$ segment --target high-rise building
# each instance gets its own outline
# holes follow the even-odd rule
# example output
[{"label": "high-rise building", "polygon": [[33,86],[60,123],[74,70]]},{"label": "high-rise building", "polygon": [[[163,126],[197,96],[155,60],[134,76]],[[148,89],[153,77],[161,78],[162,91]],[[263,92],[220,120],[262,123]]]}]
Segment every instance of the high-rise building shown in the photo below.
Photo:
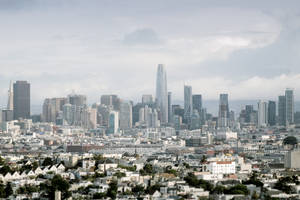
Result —
[{"label": "high-rise building", "polygon": [[119,113],[116,111],[111,111],[109,115],[108,133],[111,134],[113,134],[118,133],[119,129]]},{"label": "high-rise building", "polygon": [[145,121],[145,108],[140,108],[139,111],[139,123],[144,123]]},{"label": "high-rise building", "polygon": [[42,121],[45,122],[51,122],[55,123],[56,121],[57,116],[60,111],[63,111],[63,105],[65,105],[68,101],[68,99],[66,98],[53,98],[49,99],[45,99],[43,106]]},{"label": "high-rise building", "polygon": [[286,124],[286,100],[285,96],[279,96],[278,99],[278,124],[282,126],[285,126]]},{"label": "high-rise building", "polygon": [[191,116],[193,113],[193,109],[192,92],[192,87],[190,86],[185,85],[184,88],[184,121],[189,124],[191,121]]},{"label": "high-rise building", "polygon": [[120,109],[120,129],[124,130],[132,128],[132,104],[129,102],[121,102]]},{"label": "high-rise building", "polygon": [[199,129],[201,125],[201,123],[199,113],[195,108],[193,111],[193,113],[191,117],[191,122],[190,129],[192,130]]},{"label": "high-rise building", "polygon": [[245,108],[245,122],[247,123],[251,123],[251,114],[252,114],[254,110],[253,105],[246,105]]},{"label": "high-rise building", "polygon": [[87,104],[87,99],[85,95],[71,94],[72,95],[68,95],[68,102],[72,105],[79,106],[83,106]]},{"label": "high-rise building", "polygon": [[145,104],[153,104],[153,99],[152,95],[148,94],[144,94],[143,96],[142,94],[142,103]]},{"label": "high-rise building", "polygon": [[158,67],[157,71],[156,90],[156,101],[157,107],[160,111],[160,119],[162,123],[168,123],[168,101],[167,82],[167,77],[165,68],[163,64],[159,64]]},{"label": "high-rise building", "polygon": [[14,119],[20,119],[18,118],[29,119],[30,117],[30,84],[26,81],[17,81],[13,86],[13,101]]},{"label": "high-rise building", "polygon": [[222,128],[230,126],[229,125],[229,107],[228,98],[228,94],[220,94],[219,104],[219,108],[218,123],[218,127]]},{"label": "high-rise building", "polygon": [[198,94],[194,95],[192,95],[193,109],[196,109],[200,115],[201,112],[202,106],[202,95]]},{"label": "high-rise building", "polygon": [[294,122],[294,98],[293,89],[289,89],[289,88],[285,90],[286,110],[286,122],[289,124],[293,124]]},{"label": "high-rise building", "polygon": [[119,111],[120,109],[120,104],[121,102],[120,97],[119,99],[117,95],[102,95],[101,98],[101,104],[112,107],[115,110]]},{"label": "high-rise building", "polygon": [[271,127],[272,126],[276,125],[276,102],[274,101],[269,101],[268,104],[268,123]]},{"label": "high-rise building", "polygon": [[8,92],[8,99],[7,110],[13,110],[14,105],[13,102],[13,86],[12,82],[10,82],[10,86]]},{"label": "high-rise building", "polygon": [[268,103],[260,100],[258,103],[258,113],[257,111],[258,117],[258,127],[266,127],[268,122]]},{"label": "high-rise building", "polygon": [[172,122],[172,115],[173,117],[172,110],[172,92],[168,92],[168,121],[169,123]]},{"label": "high-rise building", "polygon": [[14,120],[13,119],[13,110],[2,110],[2,122],[6,122]]}]

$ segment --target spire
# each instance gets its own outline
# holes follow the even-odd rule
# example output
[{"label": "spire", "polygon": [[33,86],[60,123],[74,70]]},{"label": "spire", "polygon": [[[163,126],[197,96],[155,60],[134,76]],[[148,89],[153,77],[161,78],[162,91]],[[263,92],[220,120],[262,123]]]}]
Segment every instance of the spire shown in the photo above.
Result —
[{"label": "spire", "polygon": [[10,84],[8,92],[8,100],[7,109],[9,110],[13,110],[14,105],[13,102],[13,84],[11,80],[10,83]]}]

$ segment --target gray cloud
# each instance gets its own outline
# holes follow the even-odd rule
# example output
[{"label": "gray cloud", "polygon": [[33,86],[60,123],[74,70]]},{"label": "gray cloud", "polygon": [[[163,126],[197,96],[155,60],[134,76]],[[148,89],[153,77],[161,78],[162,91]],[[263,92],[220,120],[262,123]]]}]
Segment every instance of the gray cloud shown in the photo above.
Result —
[{"label": "gray cloud", "polygon": [[[182,98],[184,80],[192,83],[194,92],[203,93],[206,99],[216,99],[219,92],[229,91],[234,99],[255,98],[274,98],[282,89],[279,83],[283,81],[295,87],[296,93],[300,93],[297,82],[300,72],[299,50],[300,42],[299,18],[300,8],[299,1],[291,1],[287,4],[276,0],[258,1],[206,1],[190,0],[183,2],[178,0],[154,1],[131,0],[127,1],[85,1],[81,0],[63,1],[54,0],[0,1],[0,20],[1,31],[0,36],[0,63],[1,75],[0,80],[1,104],[5,105],[9,80],[25,79],[32,83],[33,104],[41,104],[44,97],[61,96],[74,90],[88,95],[90,102],[98,101],[101,94],[112,92],[120,94],[122,98],[138,100],[142,93],[154,93],[156,68],[158,63],[165,63],[167,67],[169,87],[177,99]],[[251,96],[245,91],[251,91]],[[269,87],[262,87],[267,83]]]},{"label": "gray cloud", "polygon": [[147,28],[143,28],[145,29],[139,29],[125,35],[122,41],[125,45],[152,45],[161,44],[162,42],[162,41],[158,36],[154,30]]}]

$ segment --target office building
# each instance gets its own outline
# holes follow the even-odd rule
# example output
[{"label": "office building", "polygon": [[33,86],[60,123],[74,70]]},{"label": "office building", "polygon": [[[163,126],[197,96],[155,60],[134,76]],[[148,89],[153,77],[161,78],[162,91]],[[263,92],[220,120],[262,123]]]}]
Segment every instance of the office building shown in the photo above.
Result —
[{"label": "office building", "polygon": [[72,95],[68,95],[68,103],[72,105],[78,106],[82,106],[87,105],[87,99],[85,95],[71,94]]},{"label": "office building", "polygon": [[29,119],[30,117],[30,84],[26,81],[17,81],[13,86],[13,101],[14,119],[20,119],[18,118]]},{"label": "office building", "polygon": [[193,109],[192,92],[192,87],[190,86],[185,85],[184,88],[184,122],[188,124],[191,122],[191,116],[193,113]]},{"label": "office building", "polygon": [[10,86],[8,92],[8,99],[7,110],[13,110],[14,109],[13,106],[14,108],[13,99],[14,101],[13,96],[13,87],[12,82],[10,82]]},{"label": "office building", "polygon": [[202,106],[202,95],[198,94],[194,95],[192,95],[193,109],[196,109],[200,115],[201,112]]},{"label": "office building", "polygon": [[161,123],[168,123],[168,101],[167,82],[167,78],[166,71],[164,65],[160,64],[159,63],[157,71],[156,90],[156,101],[157,107],[160,111],[160,117]]},{"label": "office building", "polygon": [[219,108],[218,123],[218,127],[220,128],[224,128],[229,126],[229,107],[228,98],[228,94],[220,94],[219,104]]},{"label": "office building", "polygon": [[268,103],[260,100],[258,103],[258,108],[257,112],[258,116],[258,127],[266,127],[268,122]]},{"label": "office building", "polygon": [[271,127],[272,126],[276,125],[276,102],[274,101],[269,101],[268,104],[268,123]]},{"label": "office building", "polygon": [[114,134],[119,132],[119,113],[116,111],[112,111],[109,113],[109,117],[108,132],[110,134]]},{"label": "office building", "polygon": [[42,121],[45,122],[51,122],[55,123],[59,112],[62,111],[63,111],[63,105],[67,104],[68,100],[67,98],[50,98],[52,99],[46,98],[43,105],[42,117]]},{"label": "office building", "polygon": [[150,105],[153,104],[153,96],[149,94],[146,94],[142,95],[142,104],[146,104]]},{"label": "office building", "polygon": [[286,101],[285,96],[279,96],[278,99],[278,124],[282,126],[285,126],[286,124]]},{"label": "office building", "polygon": [[170,92],[168,92],[168,122],[171,123],[172,121],[173,114],[172,113],[172,93]]},{"label": "office building", "polygon": [[129,102],[121,102],[120,107],[120,129],[123,130],[129,129],[132,128],[132,104]]},{"label": "office building", "polygon": [[101,102],[101,104],[112,107],[113,110],[119,111],[120,109],[120,104],[121,102],[120,97],[119,99],[117,95],[102,95],[100,100]]},{"label": "office building", "polygon": [[13,110],[9,110],[5,109],[7,110],[2,110],[2,122],[8,122],[13,120]]},{"label": "office building", "polygon": [[286,122],[289,124],[294,124],[294,98],[293,89],[286,89],[285,92],[285,96],[286,104],[285,102],[286,110]]}]

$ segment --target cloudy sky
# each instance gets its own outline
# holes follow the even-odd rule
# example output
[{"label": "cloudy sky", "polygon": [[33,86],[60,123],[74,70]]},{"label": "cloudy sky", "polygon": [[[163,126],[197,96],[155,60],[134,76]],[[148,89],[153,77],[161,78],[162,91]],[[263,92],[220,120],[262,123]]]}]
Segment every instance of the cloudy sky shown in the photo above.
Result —
[{"label": "cloudy sky", "polygon": [[90,103],[98,101],[101,94],[114,93],[125,99],[138,100],[143,93],[154,94],[157,63],[163,63],[167,66],[168,82],[168,89],[173,92],[175,100],[183,97],[183,83],[193,85],[193,93],[202,93],[205,99],[217,99],[220,92],[228,92],[231,99],[275,99],[288,87],[295,88],[296,100],[300,100],[300,1],[254,0],[249,1],[231,0],[226,1],[212,0],[146,0],[70,0],[66,1],[56,0],[0,0],[0,103],[5,106],[7,99],[7,91],[10,80],[29,80],[32,86],[32,101],[35,106],[41,104],[44,98],[64,96],[74,91],[88,96]]}]

